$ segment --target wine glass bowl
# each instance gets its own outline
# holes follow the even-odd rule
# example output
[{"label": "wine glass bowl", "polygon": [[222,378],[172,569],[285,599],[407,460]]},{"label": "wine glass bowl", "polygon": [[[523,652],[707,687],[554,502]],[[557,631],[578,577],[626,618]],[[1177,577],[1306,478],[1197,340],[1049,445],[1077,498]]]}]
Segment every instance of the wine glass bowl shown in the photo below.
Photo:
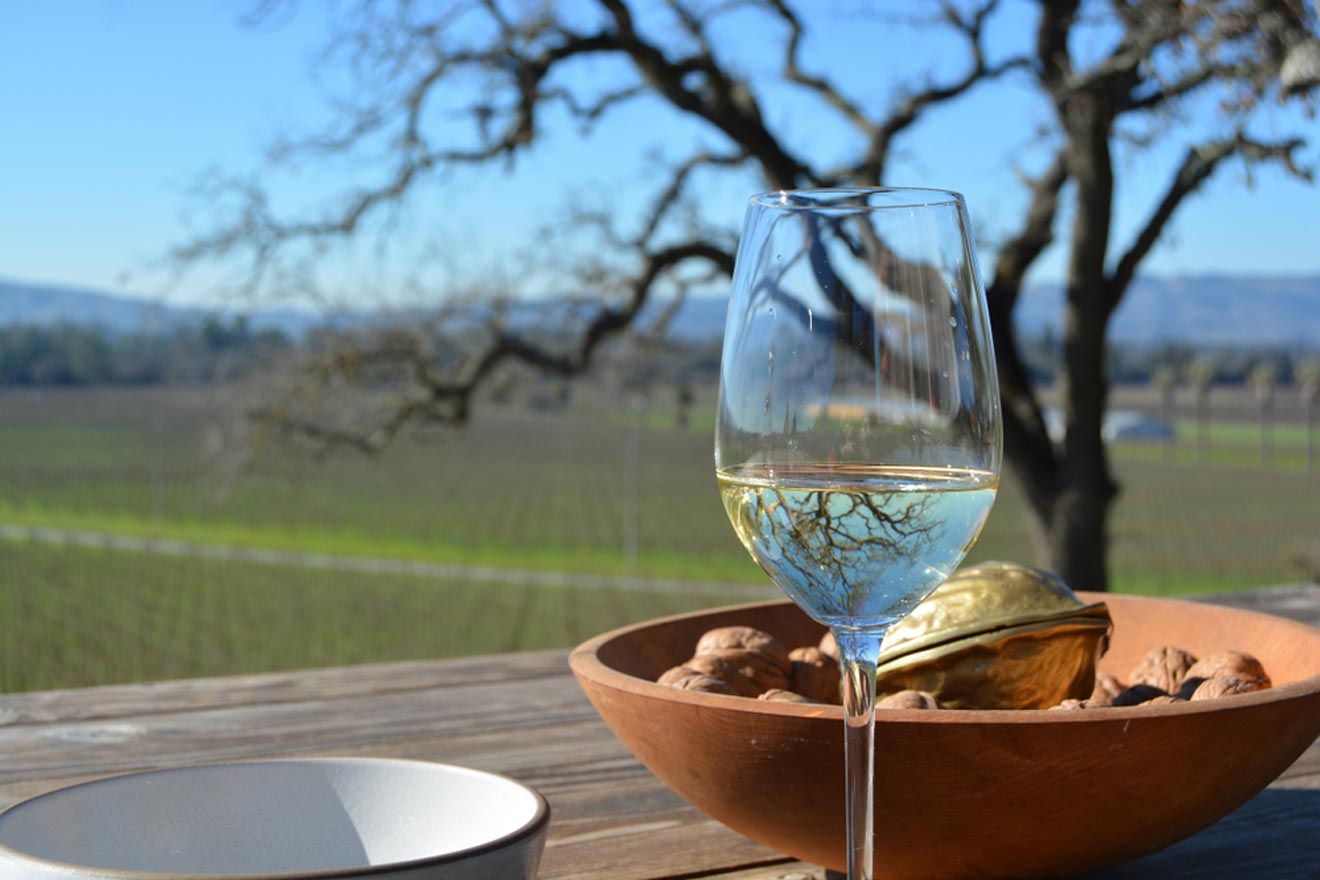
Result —
[{"label": "wine glass bowl", "polygon": [[752,199],[738,255],[723,347],[716,445],[717,476],[727,511],[739,537],[776,584],[818,621],[852,630],[877,630],[899,618],[950,574],[977,536],[995,496],[1000,460],[998,391],[984,302],[964,205],[956,193],[923,189],[828,189],[763,194]]},{"label": "wine glass bowl", "polygon": [[873,722],[877,657],[886,628],[909,612],[951,574],[980,533],[997,491],[1001,452],[999,400],[988,318],[965,206],[959,194],[932,189],[844,188],[766,193],[750,200],[738,250],[722,351],[714,462],[722,499],[738,537],[761,568],[808,615],[831,630],[839,647],[845,711],[848,877],[852,880],[871,878]]}]

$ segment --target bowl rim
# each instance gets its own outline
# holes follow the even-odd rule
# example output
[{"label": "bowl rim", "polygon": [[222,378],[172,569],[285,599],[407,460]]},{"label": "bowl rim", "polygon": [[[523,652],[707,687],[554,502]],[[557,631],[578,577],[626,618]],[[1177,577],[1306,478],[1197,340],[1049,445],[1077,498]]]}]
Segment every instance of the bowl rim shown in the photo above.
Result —
[{"label": "bowl rim", "polygon": [[532,817],[520,826],[492,840],[450,853],[375,865],[312,871],[245,873],[183,873],[116,869],[59,861],[15,850],[0,841],[0,858],[62,872],[84,871],[104,880],[330,880],[368,876],[377,877],[458,862],[535,837],[548,825],[551,807],[543,794],[532,787],[504,774],[458,765],[417,759],[364,756],[273,756],[199,763],[113,774],[53,789],[23,800],[0,811],[0,820],[12,812],[38,801],[72,791],[130,778],[162,775],[191,771],[221,769],[239,766],[286,764],[319,764],[411,766],[489,778],[513,785],[531,794],[536,806]]},{"label": "bowl rim", "polygon": [[[828,718],[843,722],[843,707],[834,705],[759,700],[740,696],[678,689],[619,671],[600,660],[599,651],[607,643],[645,629],[684,620],[776,606],[795,607],[792,601],[786,598],[716,607],[656,618],[608,631],[583,642],[570,653],[569,662],[574,675],[598,685],[637,695],[726,711],[795,717],[805,719]],[[887,709],[877,712],[877,721],[888,723],[961,725],[1008,724],[1102,724],[1165,716],[1199,714],[1251,708],[1258,705],[1320,694],[1320,671],[1307,678],[1224,699],[1119,707],[1110,706],[1094,711],[1065,711],[1018,709],[963,709],[944,711],[909,709]],[[1320,638],[1320,629],[1291,619],[1252,610],[1174,598],[1077,591],[1083,601],[1128,601],[1202,608],[1219,608],[1237,615],[1267,619],[1272,623],[1298,629],[1313,638]]]}]

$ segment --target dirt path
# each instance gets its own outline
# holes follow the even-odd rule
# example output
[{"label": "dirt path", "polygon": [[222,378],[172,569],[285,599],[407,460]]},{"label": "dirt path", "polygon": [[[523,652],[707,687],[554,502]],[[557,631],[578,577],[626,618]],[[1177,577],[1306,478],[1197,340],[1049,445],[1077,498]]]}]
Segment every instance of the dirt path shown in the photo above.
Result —
[{"label": "dirt path", "polygon": [[780,598],[781,594],[772,586],[732,582],[699,581],[620,575],[609,575],[427,562],[385,557],[370,557],[280,550],[223,544],[214,544],[82,530],[0,523],[0,539],[4,539],[112,550],[349,572],[401,575],[472,582],[617,590],[627,592],[725,596],[734,601]]}]

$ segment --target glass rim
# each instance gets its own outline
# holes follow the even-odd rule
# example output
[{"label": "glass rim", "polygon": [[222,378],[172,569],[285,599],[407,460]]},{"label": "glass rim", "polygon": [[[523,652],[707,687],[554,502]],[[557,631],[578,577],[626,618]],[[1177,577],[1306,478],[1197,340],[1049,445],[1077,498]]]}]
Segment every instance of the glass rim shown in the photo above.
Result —
[{"label": "glass rim", "polygon": [[882,186],[834,186],[830,187],[783,189],[758,193],[750,197],[749,206],[790,212],[805,211],[863,212],[945,206],[960,207],[966,203],[961,192],[937,187]]}]

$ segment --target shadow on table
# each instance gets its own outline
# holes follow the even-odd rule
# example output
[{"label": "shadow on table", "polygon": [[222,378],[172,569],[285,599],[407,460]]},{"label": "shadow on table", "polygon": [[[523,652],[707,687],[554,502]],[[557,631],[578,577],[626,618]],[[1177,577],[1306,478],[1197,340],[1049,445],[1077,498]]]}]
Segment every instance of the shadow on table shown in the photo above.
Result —
[{"label": "shadow on table", "polygon": [[1143,880],[1147,878],[1201,880],[1313,880],[1320,877],[1320,789],[1273,788],[1263,791],[1242,807],[1194,836],[1141,859],[1111,869],[1086,876],[1086,880]]},{"label": "shadow on table", "polygon": [[[1080,876],[1073,880],[1320,880],[1320,790],[1277,788],[1263,791],[1241,808],[1190,838],[1141,859],[1110,869]],[[824,880],[846,880],[843,874],[827,871]]]}]

